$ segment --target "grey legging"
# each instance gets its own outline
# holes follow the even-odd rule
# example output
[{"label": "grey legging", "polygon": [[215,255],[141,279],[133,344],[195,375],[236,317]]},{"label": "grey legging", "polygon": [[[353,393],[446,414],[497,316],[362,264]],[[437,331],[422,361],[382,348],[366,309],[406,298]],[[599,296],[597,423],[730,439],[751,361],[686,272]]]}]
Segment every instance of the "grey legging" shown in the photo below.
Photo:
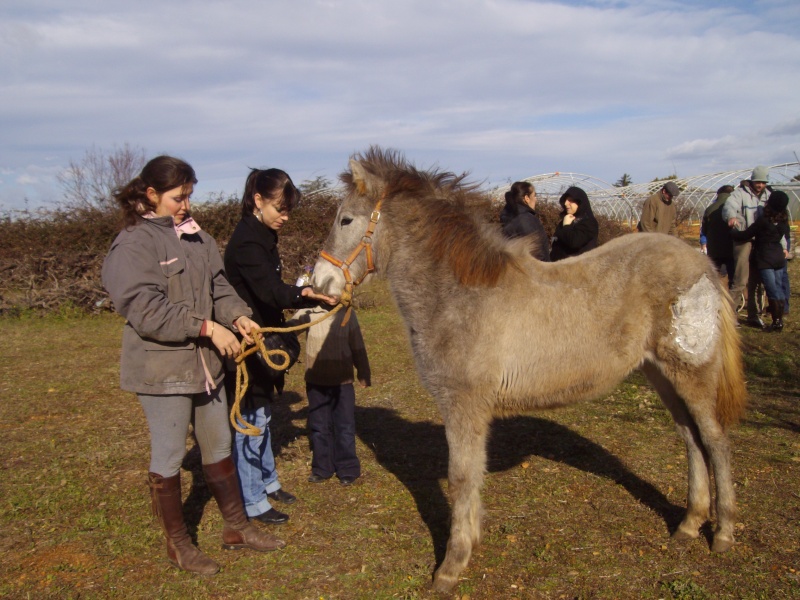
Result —
[{"label": "grey legging", "polygon": [[186,451],[186,439],[189,423],[193,420],[195,437],[200,448],[203,464],[214,464],[231,455],[231,434],[228,418],[227,400],[224,387],[220,385],[210,395],[205,392],[191,395],[138,395],[148,423],[151,439],[151,449],[150,472],[166,477],[171,477],[178,474]]}]

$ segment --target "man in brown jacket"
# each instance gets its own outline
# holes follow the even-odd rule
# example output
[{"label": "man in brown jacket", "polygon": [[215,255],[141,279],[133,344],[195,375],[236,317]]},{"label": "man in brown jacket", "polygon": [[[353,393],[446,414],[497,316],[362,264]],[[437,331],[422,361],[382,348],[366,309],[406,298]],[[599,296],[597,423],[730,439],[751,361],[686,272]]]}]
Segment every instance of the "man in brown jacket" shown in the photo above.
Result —
[{"label": "man in brown jacket", "polygon": [[677,210],[675,204],[675,200],[680,193],[680,189],[675,182],[669,181],[658,191],[647,199],[643,205],[640,220],[638,226],[639,231],[646,232],[654,232],[675,235],[677,222]]}]

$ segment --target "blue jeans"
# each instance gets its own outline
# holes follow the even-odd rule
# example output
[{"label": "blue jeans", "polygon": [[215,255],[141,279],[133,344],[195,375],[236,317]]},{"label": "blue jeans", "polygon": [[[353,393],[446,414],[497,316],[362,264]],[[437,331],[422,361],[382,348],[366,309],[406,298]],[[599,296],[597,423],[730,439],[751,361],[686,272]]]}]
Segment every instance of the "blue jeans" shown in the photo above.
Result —
[{"label": "blue jeans", "polygon": [[772,300],[783,300],[784,298],[782,275],[782,269],[761,269],[759,272],[768,298]]},{"label": "blue jeans", "polygon": [[269,423],[271,419],[269,407],[248,410],[242,409],[242,417],[249,423],[262,430],[262,434],[258,436],[250,436],[235,431],[232,456],[237,468],[245,511],[250,518],[263,514],[272,508],[267,495],[280,489],[271,442]]},{"label": "blue jeans", "polygon": [[790,288],[788,272],[788,264],[783,267],[781,274],[781,277],[784,300],[784,314],[789,314],[789,308]]}]

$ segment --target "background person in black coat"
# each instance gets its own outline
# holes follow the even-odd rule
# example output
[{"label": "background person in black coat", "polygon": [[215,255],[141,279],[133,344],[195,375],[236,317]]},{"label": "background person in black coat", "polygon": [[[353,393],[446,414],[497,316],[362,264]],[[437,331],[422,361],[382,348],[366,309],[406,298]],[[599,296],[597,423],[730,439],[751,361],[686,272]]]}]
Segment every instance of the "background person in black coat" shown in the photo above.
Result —
[{"label": "background person in black coat", "polygon": [[[300,287],[284,283],[278,246],[278,232],[289,219],[289,213],[301,197],[288,174],[278,169],[253,169],[247,179],[242,200],[242,219],[237,225],[226,248],[224,262],[228,279],[239,295],[253,311],[255,321],[263,327],[276,327],[284,324],[283,310],[315,306],[320,301],[333,305],[337,300],[313,292],[312,287]],[[241,414],[246,421],[262,430],[261,436],[249,436],[235,431],[232,453],[237,466],[247,515],[263,522],[275,524],[286,522],[289,516],[271,507],[270,500],[291,504],[296,498],[281,488],[272,451],[269,427],[271,416],[270,404],[275,385],[282,389],[282,382],[271,379],[261,358],[253,354],[245,359],[251,383],[241,404]],[[228,383],[235,382],[235,373],[228,372]]]},{"label": "background person in black coat", "polygon": [[500,218],[504,235],[509,238],[532,236],[535,241],[530,253],[539,260],[549,262],[549,244],[546,232],[535,210],[537,198],[534,186],[528,182],[517,181],[512,184],[511,188],[505,195],[506,204],[501,213]]},{"label": "background person in black coat", "polygon": [[701,225],[700,236],[700,245],[714,263],[721,275],[727,275],[729,291],[733,284],[734,267],[733,242],[730,233],[730,228],[727,223],[722,217],[722,210],[727,199],[734,190],[733,186],[725,185],[717,190],[715,201],[705,209]]},{"label": "background person in black coat", "polygon": [[573,186],[568,188],[559,200],[563,210],[560,216],[560,221],[555,230],[550,257],[552,261],[556,261],[581,254],[597,247],[598,243],[599,225],[593,214],[589,200],[585,191],[578,187]]}]

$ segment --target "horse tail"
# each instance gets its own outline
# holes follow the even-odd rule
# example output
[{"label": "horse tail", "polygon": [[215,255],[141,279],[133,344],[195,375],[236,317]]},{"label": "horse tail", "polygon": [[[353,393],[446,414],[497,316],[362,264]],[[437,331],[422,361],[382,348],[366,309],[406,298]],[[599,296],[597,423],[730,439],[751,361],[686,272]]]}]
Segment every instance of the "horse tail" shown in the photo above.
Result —
[{"label": "horse tail", "polygon": [[736,318],[727,290],[723,290],[723,305],[720,312],[721,320],[721,344],[722,366],[717,388],[717,396],[716,409],[717,419],[724,428],[734,425],[741,419],[745,409],[747,398],[741,347],[741,340],[736,328]]}]

